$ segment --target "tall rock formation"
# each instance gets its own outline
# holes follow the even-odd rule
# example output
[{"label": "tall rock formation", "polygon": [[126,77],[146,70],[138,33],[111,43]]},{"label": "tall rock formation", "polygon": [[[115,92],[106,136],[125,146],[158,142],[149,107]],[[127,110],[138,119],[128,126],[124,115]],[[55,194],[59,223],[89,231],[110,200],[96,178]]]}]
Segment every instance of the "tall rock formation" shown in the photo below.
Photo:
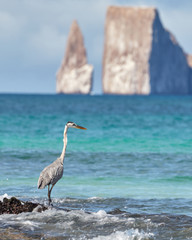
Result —
[{"label": "tall rock formation", "polygon": [[112,6],[108,8],[105,27],[105,37],[103,61],[103,92],[109,94],[188,94],[190,91],[190,69],[186,55],[171,33],[164,29],[161,23],[158,12],[155,8],[120,7]]},{"label": "tall rock formation", "polygon": [[190,72],[189,77],[190,79],[189,84],[190,88],[190,92],[192,95],[192,55],[186,54],[188,64],[190,68]]},{"label": "tall rock formation", "polygon": [[186,54],[187,62],[188,60],[188,64],[192,69],[192,55]]},{"label": "tall rock formation", "polygon": [[87,64],[86,51],[84,45],[83,37],[79,27],[76,21],[75,20],[72,24],[69,35],[67,43],[65,55],[63,61],[59,70],[57,74],[57,78],[56,89],[57,93],[74,94],[89,94],[91,90],[92,85],[92,81],[93,67],[92,65]]}]

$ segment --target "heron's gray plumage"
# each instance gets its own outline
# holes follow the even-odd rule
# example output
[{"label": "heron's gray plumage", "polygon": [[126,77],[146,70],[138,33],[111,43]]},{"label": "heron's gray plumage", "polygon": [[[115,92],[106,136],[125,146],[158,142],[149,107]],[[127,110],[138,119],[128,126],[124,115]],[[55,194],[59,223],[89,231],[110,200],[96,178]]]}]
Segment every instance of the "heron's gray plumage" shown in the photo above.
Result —
[{"label": "heron's gray plumage", "polygon": [[[63,150],[60,157],[58,158],[52,163],[43,169],[43,170],[40,174],[38,182],[38,188],[41,189],[46,188],[44,187],[48,186],[48,193],[49,205],[51,201],[51,192],[53,188],[53,187],[57,182],[57,181],[61,179],[63,175],[63,165],[65,154],[67,143],[67,131],[69,127],[74,128],[83,129],[87,129],[80,126],[79,126],[72,122],[68,122],[65,126],[64,132],[64,136],[63,140],[64,144],[63,146]],[[50,185],[52,185],[51,188],[52,189],[49,189]]]},{"label": "heron's gray plumage", "polygon": [[41,189],[45,188],[47,185],[52,184],[56,184],[57,181],[62,178],[63,174],[63,166],[61,158],[57,158],[53,163],[48,166],[41,172],[38,182],[38,188]]}]

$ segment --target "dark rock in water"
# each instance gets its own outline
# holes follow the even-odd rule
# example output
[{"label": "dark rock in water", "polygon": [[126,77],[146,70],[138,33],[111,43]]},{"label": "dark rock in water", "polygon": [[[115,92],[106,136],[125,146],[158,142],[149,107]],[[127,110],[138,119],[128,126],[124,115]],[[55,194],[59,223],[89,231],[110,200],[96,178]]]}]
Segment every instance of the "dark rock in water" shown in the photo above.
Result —
[{"label": "dark rock in water", "polygon": [[128,213],[125,211],[123,211],[117,208],[108,212],[107,213],[107,214],[116,215],[123,214],[124,213]]},{"label": "dark rock in water", "polygon": [[45,206],[35,203],[29,202],[25,202],[21,201],[18,199],[14,197],[10,198],[11,199],[4,198],[2,203],[0,200],[0,214],[18,214],[24,212],[30,212],[35,211],[39,212],[43,211],[47,209]]}]

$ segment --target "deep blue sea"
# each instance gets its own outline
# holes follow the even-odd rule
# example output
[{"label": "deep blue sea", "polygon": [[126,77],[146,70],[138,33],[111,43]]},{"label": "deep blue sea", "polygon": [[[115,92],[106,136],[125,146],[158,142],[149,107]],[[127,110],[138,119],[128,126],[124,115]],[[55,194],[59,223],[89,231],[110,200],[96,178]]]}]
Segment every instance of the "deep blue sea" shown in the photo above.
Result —
[{"label": "deep blue sea", "polygon": [[[0,200],[5,196],[16,196],[22,200],[38,202],[47,204],[47,188],[42,190],[37,189],[37,183],[41,170],[60,156],[63,146],[63,132],[66,122],[71,121],[87,128],[87,131],[68,129],[68,142],[64,165],[64,176],[55,186],[52,191],[53,207],[42,213],[24,213],[17,215],[0,215],[0,232],[3,239],[80,239],[109,240],[114,239],[143,240],[151,239],[170,240],[174,239],[179,240],[192,239],[192,96],[93,96],[63,95],[26,95],[0,94]],[[6,238],[7,234],[12,234],[10,238]],[[65,209],[72,210],[68,213]]]}]

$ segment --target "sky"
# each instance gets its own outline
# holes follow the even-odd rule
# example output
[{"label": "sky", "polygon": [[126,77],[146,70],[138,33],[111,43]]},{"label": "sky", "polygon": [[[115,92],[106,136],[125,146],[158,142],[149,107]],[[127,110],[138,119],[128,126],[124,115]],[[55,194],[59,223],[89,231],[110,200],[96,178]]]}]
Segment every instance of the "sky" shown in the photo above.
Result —
[{"label": "sky", "polygon": [[160,14],[160,17],[164,27],[172,32],[183,49],[187,53],[192,54],[192,0],[93,0],[0,0],[0,93],[35,93],[52,94],[56,93],[56,73],[64,56],[66,43],[70,27],[73,20],[76,19],[80,27],[83,34],[88,58],[88,63],[94,65],[94,73],[93,92],[99,95],[102,91],[101,86],[102,64],[102,60],[104,39],[104,26],[107,7],[111,5],[124,6],[152,6],[157,8]]}]

